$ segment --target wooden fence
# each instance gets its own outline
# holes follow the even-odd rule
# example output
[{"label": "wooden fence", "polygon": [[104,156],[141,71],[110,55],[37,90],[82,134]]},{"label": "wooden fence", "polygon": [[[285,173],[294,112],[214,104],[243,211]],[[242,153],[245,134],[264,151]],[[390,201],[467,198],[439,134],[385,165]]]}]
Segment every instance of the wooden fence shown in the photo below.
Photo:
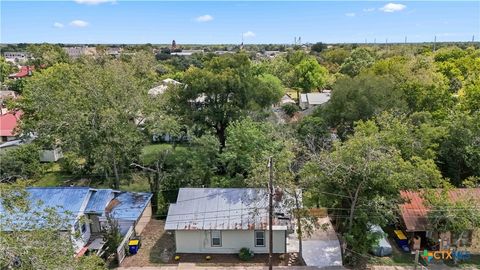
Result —
[{"label": "wooden fence", "polygon": [[309,211],[310,215],[314,217],[322,218],[327,216],[327,209],[325,208],[310,208]]}]

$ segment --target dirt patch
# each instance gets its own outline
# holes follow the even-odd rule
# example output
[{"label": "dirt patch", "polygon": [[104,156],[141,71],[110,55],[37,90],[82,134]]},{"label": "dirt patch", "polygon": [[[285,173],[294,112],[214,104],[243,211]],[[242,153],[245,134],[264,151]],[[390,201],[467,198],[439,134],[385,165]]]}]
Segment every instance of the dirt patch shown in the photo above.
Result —
[{"label": "dirt patch", "polygon": [[173,233],[164,231],[164,221],[152,219],[146,226],[141,235],[141,246],[137,254],[126,257],[120,266],[125,267],[155,266],[159,264],[167,264],[172,258],[175,251],[175,242]]},{"label": "dirt patch", "polygon": [[[173,264],[184,263],[196,263],[197,265],[210,266],[263,266],[268,265],[269,258],[268,254],[255,254],[253,258],[249,261],[243,261],[239,259],[238,254],[188,254],[180,253],[175,255],[180,256],[180,259],[177,261],[173,260],[173,256],[169,263]],[[297,253],[289,253],[285,254],[273,254],[273,265],[278,266],[299,266],[303,265],[299,259]],[[205,258],[210,255],[211,259],[209,261]]]}]

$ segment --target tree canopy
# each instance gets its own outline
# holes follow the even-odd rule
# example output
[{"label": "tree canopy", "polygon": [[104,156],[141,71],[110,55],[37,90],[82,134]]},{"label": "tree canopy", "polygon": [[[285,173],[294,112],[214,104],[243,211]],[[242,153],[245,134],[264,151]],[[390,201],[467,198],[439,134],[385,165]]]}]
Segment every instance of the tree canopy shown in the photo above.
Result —
[{"label": "tree canopy", "polygon": [[259,74],[255,73],[251,63],[247,56],[243,54],[237,54],[214,58],[206,63],[204,68],[191,67],[183,73],[182,80],[183,86],[172,88],[172,104],[180,115],[187,119],[190,125],[194,123],[214,132],[218,139],[222,148],[225,146],[226,136],[225,132],[230,123],[245,115],[249,111],[263,109],[272,104],[277,102],[283,94],[283,89],[278,79],[270,75]]}]

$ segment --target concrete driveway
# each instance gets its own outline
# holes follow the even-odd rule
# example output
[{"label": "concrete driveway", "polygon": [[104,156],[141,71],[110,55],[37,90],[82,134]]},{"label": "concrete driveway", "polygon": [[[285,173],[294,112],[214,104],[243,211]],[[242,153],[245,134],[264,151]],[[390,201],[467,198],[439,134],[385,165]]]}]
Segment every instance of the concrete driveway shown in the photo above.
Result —
[{"label": "concrete driveway", "polygon": [[[302,256],[304,261],[307,266],[312,266],[323,269],[327,267],[332,267],[337,269],[342,266],[342,260],[340,244],[329,218],[325,217],[326,218],[319,218],[319,224],[325,224],[325,230],[321,229],[316,230],[310,237],[303,239],[302,243],[303,245]],[[294,233],[289,235],[287,242],[287,252],[298,252],[298,240],[296,234]]]}]

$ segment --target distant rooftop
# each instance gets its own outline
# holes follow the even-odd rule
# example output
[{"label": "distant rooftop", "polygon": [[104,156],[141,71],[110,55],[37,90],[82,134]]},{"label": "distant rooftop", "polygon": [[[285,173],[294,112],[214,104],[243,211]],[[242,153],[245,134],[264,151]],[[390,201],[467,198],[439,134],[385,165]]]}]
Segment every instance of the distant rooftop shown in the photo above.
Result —
[{"label": "distant rooftop", "polygon": [[329,101],[331,96],[331,95],[330,91],[326,90],[324,92],[318,93],[311,93],[301,94],[301,102],[303,103],[307,103],[311,105],[320,105],[325,103]]}]

